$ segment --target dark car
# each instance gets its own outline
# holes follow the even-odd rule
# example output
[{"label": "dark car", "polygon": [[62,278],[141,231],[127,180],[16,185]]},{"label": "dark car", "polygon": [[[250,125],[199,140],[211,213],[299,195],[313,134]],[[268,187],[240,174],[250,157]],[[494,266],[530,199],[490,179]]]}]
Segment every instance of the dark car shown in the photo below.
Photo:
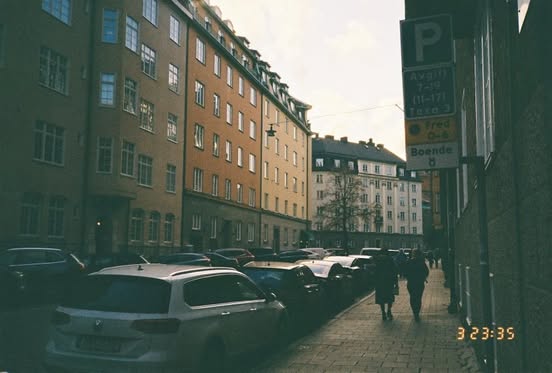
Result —
[{"label": "dark car", "polygon": [[305,250],[285,250],[287,251],[283,251],[278,254],[278,261],[290,262],[292,263],[297,261],[298,260],[312,259],[316,258],[316,254],[309,252]]},{"label": "dark car", "polygon": [[[4,295],[15,294],[17,298],[33,301],[50,301],[59,297],[64,292],[66,285],[84,273],[85,266],[75,255],[64,252],[56,248],[12,248],[0,253],[0,293],[4,299]],[[6,300],[2,299],[0,303]]]},{"label": "dark car", "polygon": [[222,255],[228,257],[237,259],[240,266],[242,266],[248,262],[253,261],[255,257],[252,253],[245,249],[239,248],[222,248],[214,251],[214,252]]},{"label": "dark car", "polygon": [[248,251],[252,253],[255,257],[254,261],[273,261],[278,259],[278,256],[272,247],[254,247],[252,248],[248,248]]},{"label": "dark car", "polygon": [[309,267],[317,278],[319,278],[327,294],[328,306],[331,310],[336,310],[352,302],[354,295],[353,282],[352,277],[339,263],[325,260],[302,260],[297,262],[303,264]]},{"label": "dark car", "polygon": [[204,255],[200,253],[176,253],[168,255],[160,256],[159,263],[166,264],[196,265],[201,266],[211,266],[211,259]]},{"label": "dark car", "polygon": [[320,319],[321,313],[319,312],[324,301],[324,291],[318,280],[308,266],[302,264],[272,261],[254,261],[246,264],[240,270],[247,275],[258,285],[264,290],[269,293],[274,293],[279,300],[287,307],[291,320],[298,324],[306,323]]},{"label": "dark car", "polygon": [[328,256],[323,259],[326,260],[340,263],[351,276],[352,275],[354,288],[356,293],[360,293],[369,288],[370,282],[370,273],[366,271],[362,264],[360,259],[354,256]]},{"label": "dark car", "polygon": [[113,253],[109,254],[93,254],[83,258],[82,261],[85,264],[87,273],[90,273],[98,271],[104,268],[122,265],[131,264],[146,264],[150,262],[147,259],[141,255],[133,253]]},{"label": "dark car", "polygon": [[202,253],[211,260],[211,265],[217,267],[225,267],[238,268],[239,264],[238,260],[234,258],[230,258],[220,254],[213,252],[204,252],[206,253]]},{"label": "dark car", "polygon": [[375,268],[376,266],[374,257],[367,255],[362,255],[349,255],[352,257],[359,259],[358,264],[363,271],[365,277],[368,282],[369,286],[372,287],[374,283],[375,273]]}]

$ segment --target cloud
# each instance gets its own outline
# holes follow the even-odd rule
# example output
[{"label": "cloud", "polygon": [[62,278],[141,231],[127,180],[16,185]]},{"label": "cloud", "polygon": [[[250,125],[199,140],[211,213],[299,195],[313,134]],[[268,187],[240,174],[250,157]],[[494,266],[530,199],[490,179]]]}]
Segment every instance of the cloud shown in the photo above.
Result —
[{"label": "cloud", "polygon": [[357,54],[361,51],[372,51],[377,44],[375,39],[365,23],[361,23],[356,20],[351,20],[346,23],[344,32],[327,37],[323,43],[341,55],[345,54],[346,55]]}]

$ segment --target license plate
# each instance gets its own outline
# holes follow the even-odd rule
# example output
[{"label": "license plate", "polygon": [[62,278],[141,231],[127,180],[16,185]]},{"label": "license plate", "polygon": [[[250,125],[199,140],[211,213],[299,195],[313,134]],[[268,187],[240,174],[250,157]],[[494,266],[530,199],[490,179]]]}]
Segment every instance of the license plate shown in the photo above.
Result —
[{"label": "license plate", "polygon": [[110,353],[115,353],[120,352],[121,348],[121,344],[120,340],[107,337],[95,336],[82,336],[78,342],[77,345],[78,348],[83,350]]}]

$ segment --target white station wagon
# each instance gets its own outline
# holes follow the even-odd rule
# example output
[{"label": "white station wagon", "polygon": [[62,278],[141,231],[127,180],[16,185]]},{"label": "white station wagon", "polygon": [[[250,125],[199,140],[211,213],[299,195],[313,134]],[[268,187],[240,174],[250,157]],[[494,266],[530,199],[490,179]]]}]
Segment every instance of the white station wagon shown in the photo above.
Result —
[{"label": "white station wagon", "polygon": [[277,340],[287,332],[287,314],[284,306],[270,294],[265,294],[245,275],[233,269],[225,268],[154,264],[141,264],[107,268],[84,277],[82,281],[54,312],[50,337],[46,346],[45,367],[51,372],[152,372],[221,371],[226,358],[252,351],[258,347]]}]

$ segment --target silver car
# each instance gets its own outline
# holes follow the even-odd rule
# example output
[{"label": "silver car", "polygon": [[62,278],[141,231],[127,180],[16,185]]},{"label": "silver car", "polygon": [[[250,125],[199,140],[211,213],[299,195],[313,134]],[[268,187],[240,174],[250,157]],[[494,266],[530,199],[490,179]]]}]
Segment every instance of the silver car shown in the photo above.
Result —
[{"label": "silver car", "polygon": [[284,306],[270,294],[265,294],[245,275],[233,269],[224,268],[156,264],[140,264],[107,268],[84,277],[53,314],[50,338],[46,346],[45,365],[51,371],[84,372],[145,372],[220,371],[227,358],[252,351],[260,346],[280,340],[287,333],[287,314]]}]

